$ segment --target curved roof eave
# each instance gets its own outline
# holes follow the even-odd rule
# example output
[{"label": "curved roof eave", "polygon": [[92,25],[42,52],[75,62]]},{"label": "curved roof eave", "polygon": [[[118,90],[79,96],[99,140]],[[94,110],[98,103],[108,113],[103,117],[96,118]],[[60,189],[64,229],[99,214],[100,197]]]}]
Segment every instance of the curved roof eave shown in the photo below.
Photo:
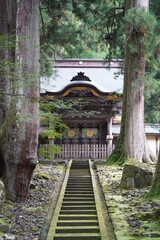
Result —
[{"label": "curved roof eave", "polygon": [[54,91],[45,91],[47,92],[40,94],[43,95],[51,95],[55,96],[62,95],[68,90],[75,87],[88,87],[94,90],[100,95],[105,96],[112,93],[112,94],[117,92],[112,92],[107,89],[107,91],[103,92],[105,91],[102,91],[92,84],[90,83],[85,83],[82,81],[78,81],[80,82],[76,82],[69,84],[60,90],[58,91],[52,92]]}]

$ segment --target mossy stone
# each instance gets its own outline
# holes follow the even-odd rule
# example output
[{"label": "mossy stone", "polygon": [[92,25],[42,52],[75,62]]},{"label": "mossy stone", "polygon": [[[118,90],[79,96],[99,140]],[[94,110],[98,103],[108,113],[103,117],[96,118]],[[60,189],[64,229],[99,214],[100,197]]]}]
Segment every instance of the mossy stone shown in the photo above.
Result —
[{"label": "mossy stone", "polygon": [[153,177],[153,173],[150,169],[149,167],[143,167],[143,168],[139,166],[127,164],[124,167],[121,180],[120,187],[123,189],[128,189],[128,179],[134,179],[134,187],[137,188],[144,188],[151,185],[152,183]]}]

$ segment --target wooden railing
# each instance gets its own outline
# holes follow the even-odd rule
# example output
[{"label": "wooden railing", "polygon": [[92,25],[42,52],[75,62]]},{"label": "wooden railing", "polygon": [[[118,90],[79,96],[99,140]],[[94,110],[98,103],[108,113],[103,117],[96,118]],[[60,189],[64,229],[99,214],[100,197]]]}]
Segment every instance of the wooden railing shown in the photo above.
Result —
[{"label": "wooden railing", "polygon": [[[83,145],[75,144],[70,144],[54,145],[53,148],[53,152],[52,150],[52,146],[48,144],[44,145],[41,145],[40,148],[40,158],[62,159],[105,159],[112,153],[112,148],[107,146],[106,144],[81,144]],[[55,148],[60,148],[60,149],[59,153],[53,153]]]}]

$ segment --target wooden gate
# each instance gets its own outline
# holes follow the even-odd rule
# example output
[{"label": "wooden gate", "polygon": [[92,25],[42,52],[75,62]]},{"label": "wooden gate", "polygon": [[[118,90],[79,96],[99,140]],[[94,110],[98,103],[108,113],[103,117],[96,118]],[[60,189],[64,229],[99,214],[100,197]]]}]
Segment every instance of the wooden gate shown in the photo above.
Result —
[{"label": "wooden gate", "polygon": [[83,145],[77,144],[70,144],[54,145],[54,148],[60,148],[60,152],[55,154],[54,152],[49,149],[51,149],[51,145],[47,144],[45,145],[41,145],[40,148],[41,149],[40,153],[40,157],[43,158],[47,158],[47,157],[55,159],[77,159],[75,160],[82,159],[105,159],[111,154],[112,150],[112,149],[107,148],[107,145],[105,144],[81,144]]}]

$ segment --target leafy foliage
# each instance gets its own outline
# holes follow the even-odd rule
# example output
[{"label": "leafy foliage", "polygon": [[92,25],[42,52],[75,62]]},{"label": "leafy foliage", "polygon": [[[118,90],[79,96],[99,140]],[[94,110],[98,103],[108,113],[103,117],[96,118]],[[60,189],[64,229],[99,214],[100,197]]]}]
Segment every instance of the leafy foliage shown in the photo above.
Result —
[{"label": "leafy foliage", "polygon": [[78,1],[73,1],[69,0],[65,1],[55,0],[57,1],[49,0],[41,0],[41,56],[42,74],[43,76],[51,73],[49,65],[51,64],[49,59],[57,57],[64,58],[68,57],[73,58],[116,58],[123,57],[124,45],[124,0],[114,0],[108,1],[104,0],[100,1],[96,0],[90,1],[86,0]]},{"label": "leafy foliage", "polygon": [[61,119],[61,115],[59,113],[60,110],[65,109],[71,109],[72,107],[72,105],[70,104],[66,105],[63,101],[58,100],[51,102],[46,101],[42,100],[40,105],[41,121],[42,126],[45,126],[45,130],[40,133],[40,137],[43,138],[57,138],[61,139],[62,138],[64,129],[68,128],[67,127],[62,121]]},{"label": "leafy foliage", "polygon": [[97,9],[97,16],[98,14],[97,21],[97,26],[98,30],[100,33],[100,38],[106,45],[107,49],[105,57],[108,59],[117,58],[123,58],[124,56],[124,41],[125,37],[124,22],[124,15],[125,1],[123,0],[115,1],[117,0],[112,0],[107,2],[107,4],[105,0],[101,1],[100,2]]},{"label": "leafy foliage", "polygon": [[160,123],[160,81],[159,74],[157,74],[153,71],[151,72],[147,72],[145,76],[145,121],[149,123],[156,123],[154,124]]},{"label": "leafy foliage", "polygon": [[57,57],[64,58],[68,57],[81,58],[101,58],[105,57],[106,51],[106,47],[102,42],[97,44],[99,33],[96,28],[95,23],[95,13],[97,6],[97,0],[91,1],[93,2],[82,0],[84,1],[63,1],[58,0],[56,1],[46,0],[42,0],[41,3],[41,60],[42,70],[41,72],[42,76],[46,75],[50,76],[51,72],[51,68],[52,62],[49,60]]},{"label": "leafy foliage", "polygon": [[155,16],[151,13],[146,11],[144,8],[140,9],[134,8],[132,8],[128,10],[125,16],[125,21],[127,25],[131,25],[131,30],[128,34],[129,36],[127,37],[132,39],[132,43],[130,45],[130,51],[133,53],[138,54],[140,50],[140,49],[137,49],[137,38],[141,36],[141,50],[145,51],[144,52],[145,57],[146,61],[152,54],[154,50],[154,43],[156,43],[155,32],[157,26],[157,22]]}]

